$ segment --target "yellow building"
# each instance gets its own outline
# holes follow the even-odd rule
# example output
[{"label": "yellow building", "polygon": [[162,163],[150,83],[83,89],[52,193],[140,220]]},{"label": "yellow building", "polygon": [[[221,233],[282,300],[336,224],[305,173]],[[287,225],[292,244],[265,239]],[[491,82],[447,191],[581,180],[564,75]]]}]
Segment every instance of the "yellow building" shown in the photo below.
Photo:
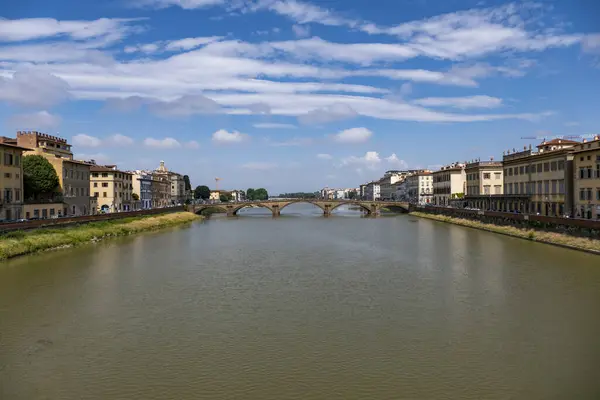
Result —
[{"label": "yellow building", "polygon": [[24,197],[23,184],[22,155],[25,148],[12,144],[5,143],[0,137],[0,221],[6,221],[15,220],[23,218],[23,205]]},{"label": "yellow building", "polygon": [[466,178],[466,195],[464,201],[465,206],[485,210],[499,210],[503,191],[503,163],[498,161],[482,161],[479,160],[466,164],[465,170]]},{"label": "yellow building", "polygon": [[90,215],[90,164],[83,162],[74,160],[71,150],[71,145],[67,143],[66,139],[34,131],[28,132],[18,131],[16,141],[18,145],[28,149],[28,151],[24,152],[24,156],[31,155],[40,155],[44,157],[52,164],[59,178],[59,184],[65,206],[61,215],[70,216]]},{"label": "yellow building", "polygon": [[533,152],[531,148],[518,152],[506,152],[503,158],[504,170],[504,193],[506,200],[503,204],[503,210],[538,214],[546,216],[563,216],[572,214],[572,187],[573,182],[572,169],[572,150],[579,142],[562,139],[556,139],[549,141],[545,141],[537,146],[537,152]]},{"label": "yellow building", "polygon": [[54,218],[61,217],[64,210],[64,203],[60,202],[55,203],[26,203],[24,206],[24,217],[27,219],[41,219]]},{"label": "yellow building", "polygon": [[596,136],[594,140],[574,146],[573,157],[573,168],[575,177],[573,194],[574,196],[574,217],[590,219],[600,220],[600,136]]},{"label": "yellow building", "polygon": [[133,189],[131,173],[118,170],[115,165],[99,166],[101,165],[90,165],[91,174],[90,183],[90,190],[92,194],[96,198],[98,210],[105,213],[110,212],[117,212],[132,211],[131,205]]}]

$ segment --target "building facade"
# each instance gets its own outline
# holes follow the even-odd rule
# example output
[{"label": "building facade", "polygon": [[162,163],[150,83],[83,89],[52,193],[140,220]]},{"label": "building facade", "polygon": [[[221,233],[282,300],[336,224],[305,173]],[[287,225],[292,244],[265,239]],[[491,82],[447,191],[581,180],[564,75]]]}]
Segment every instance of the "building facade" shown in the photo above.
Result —
[{"label": "building facade", "polygon": [[246,195],[244,191],[242,190],[233,190],[232,192],[231,190],[232,201],[237,202],[245,201],[246,199]]},{"label": "building facade", "polygon": [[574,216],[580,218],[600,220],[600,136],[596,136],[592,141],[582,143],[574,146],[573,155],[573,168],[575,175],[573,191],[574,199]]},{"label": "building facade", "polygon": [[466,192],[463,205],[470,208],[475,208],[485,210],[500,210],[504,191],[504,177],[503,162],[491,160],[489,161],[483,161],[477,160],[466,164],[465,170],[466,176]]},{"label": "building facade", "polygon": [[27,149],[13,144],[6,144],[0,141],[0,221],[18,220],[24,217],[23,205],[24,201],[23,176],[22,162],[23,152]]},{"label": "building facade", "polygon": [[511,212],[530,213],[548,216],[564,216],[573,214],[573,158],[572,151],[578,142],[562,139],[555,139],[539,144],[536,152],[526,148],[522,151],[506,152],[503,157],[504,177],[504,199],[501,205],[501,210]]},{"label": "building facade", "polygon": [[135,170],[137,171],[132,172],[132,192],[138,196],[139,208],[144,210],[152,208],[152,174],[147,171]]},{"label": "building facade", "polygon": [[99,166],[101,165],[90,165],[91,174],[90,189],[97,201],[98,210],[104,213],[132,211],[132,203],[133,183],[132,174],[128,172],[118,170],[115,165]]},{"label": "building facade", "polygon": [[155,175],[163,176],[169,183],[170,187],[169,196],[169,200],[170,204],[183,204],[186,199],[186,194],[184,178],[181,174],[168,170],[165,165],[164,161],[160,161],[159,167],[154,171]]},{"label": "building facade", "polygon": [[433,176],[430,170],[409,175],[406,179],[406,197],[409,202],[416,204],[428,204],[432,203],[433,195]]},{"label": "building facade", "polygon": [[432,176],[433,182],[433,204],[440,206],[446,206],[450,205],[450,199],[464,198],[464,193],[466,189],[466,184],[465,164],[458,163],[454,163],[450,165],[442,167],[440,170],[433,172]]},{"label": "building facade", "polygon": [[74,160],[71,150],[71,146],[66,139],[33,131],[31,132],[26,132],[18,131],[16,141],[19,146],[29,149],[23,155],[38,155],[42,156],[48,160],[55,170],[59,179],[59,184],[64,206],[61,214],[65,216],[78,216],[90,214],[90,166],[88,163]]},{"label": "building facade", "polygon": [[152,174],[151,190],[152,196],[152,208],[163,208],[168,206],[171,202],[171,186],[167,176],[164,174],[158,174],[154,172]]},{"label": "building facade", "polygon": [[365,197],[364,195],[365,200],[380,200],[381,196],[380,191],[380,186],[379,182],[371,182],[367,184],[366,183],[365,190]]}]

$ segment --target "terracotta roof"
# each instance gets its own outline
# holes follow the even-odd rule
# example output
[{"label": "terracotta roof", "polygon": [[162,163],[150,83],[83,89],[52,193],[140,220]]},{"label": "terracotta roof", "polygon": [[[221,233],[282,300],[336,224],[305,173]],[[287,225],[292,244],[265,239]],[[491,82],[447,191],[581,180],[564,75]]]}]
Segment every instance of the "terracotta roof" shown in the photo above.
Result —
[{"label": "terracotta roof", "polygon": [[580,144],[580,142],[564,139],[563,139],[556,138],[549,141],[545,141],[541,143],[541,144],[537,146],[538,148],[543,147],[549,145],[553,145],[566,144],[575,145]]},{"label": "terracotta roof", "polygon": [[20,146],[8,143],[6,143],[0,142],[0,146],[8,147],[11,148],[26,151],[30,150],[31,149]]}]

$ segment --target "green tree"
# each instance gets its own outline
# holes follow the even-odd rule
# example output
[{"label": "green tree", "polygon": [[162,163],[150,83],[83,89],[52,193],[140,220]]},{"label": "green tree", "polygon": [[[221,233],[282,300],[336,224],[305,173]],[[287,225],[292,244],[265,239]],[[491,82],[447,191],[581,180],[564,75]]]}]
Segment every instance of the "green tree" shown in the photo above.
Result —
[{"label": "green tree", "polygon": [[135,201],[138,201],[139,199],[139,195],[137,193],[133,193],[132,195],[132,199]]},{"label": "green tree", "polygon": [[228,202],[232,200],[232,196],[231,193],[223,192],[220,195],[220,201],[223,202]]},{"label": "green tree", "polygon": [[197,199],[201,199],[206,200],[210,198],[210,190],[208,186],[203,185],[201,186],[197,186],[194,191],[194,198]]},{"label": "green tree", "polygon": [[53,166],[47,159],[39,155],[30,155],[24,157],[22,162],[23,168],[24,194],[26,198],[36,199],[42,196],[51,196],[57,191],[59,184],[59,179]]},{"label": "green tree", "polygon": [[259,188],[254,191],[254,194],[255,200],[260,200],[260,201],[264,200],[268,200],[269,196],[268,197],[268,192],[263,188]]},{"label": "green tree", "polygon": [[255,192],[253,188],[249,188],[246,192],[246,199],[249,200],[255,200]]},{"label": "green tree", "polygon": [[185,191],[191,191],[192,189],[190,179],[188,175],[184,175],[183,179],[184,181],[184,185]]},{"label": "green tree", "polygon": [[348,198],[351,199],[356,199],[357,197],[357,192],[353,190],[348,192]]}]

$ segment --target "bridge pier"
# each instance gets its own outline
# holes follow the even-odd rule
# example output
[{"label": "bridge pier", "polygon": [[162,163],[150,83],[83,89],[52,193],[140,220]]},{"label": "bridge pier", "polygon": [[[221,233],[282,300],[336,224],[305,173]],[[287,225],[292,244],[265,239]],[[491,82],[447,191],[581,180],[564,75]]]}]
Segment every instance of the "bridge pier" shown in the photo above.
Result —
[{"label": "bridge pier", "polygon": [[279,205],[273,205],[271,208],[271,210],[274,218],[275,217],[279,217],[280,215],[280,210]]},{"label": "bridge pier", "polygon": [[330,204],[325,204],[324,206],[323,213],[324,211],[324,216],[327,217],[331,216],[332,210],[332,205]]}]

